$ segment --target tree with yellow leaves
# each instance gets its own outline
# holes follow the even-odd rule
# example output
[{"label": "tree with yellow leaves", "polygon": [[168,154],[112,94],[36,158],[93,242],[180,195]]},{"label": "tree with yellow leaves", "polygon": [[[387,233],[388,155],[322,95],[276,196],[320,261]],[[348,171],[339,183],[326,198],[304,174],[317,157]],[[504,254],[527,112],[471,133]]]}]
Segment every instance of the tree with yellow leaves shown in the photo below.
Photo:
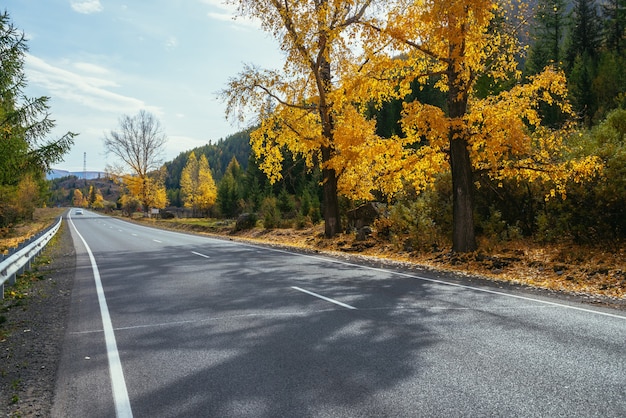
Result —
[{"label": "tree with yellow leaves", "polygon": [[217,188],[213,179],[207,158],[203,153],[198,161],[193,150],[189,156],[186,164],[182,171],[180,183],[181,195],[185,207],[197,210],[206,211],[212,207],[216,200],[217,196]]},{"label": "tree with yellow leaves", "polygon": [[73,193],[72,204],[76,207],[86,207],[88,203],[87,200],[79,189],[75,189]]},{"label": "tree with yellow leaves", "polygon": [[104,199],[102,194],[99,188],[97,188],[92,185],[90,185],[88,196],[88,204],[90,208],[97,209],[104,209]]},{"label": "tree with yellow leaves", "polygon": [[[260,112],[260,128],[251,134],[252,147],[257,157],[263,157],[260,167],[275,181],[279,176],[283,147],[305,158],[310,167],[318,163],[323,172],[325,233],[330,237],[340,230],[337,202],[338,192],[353,198],[371,198],[374,190],[391,197],[411,184],[419,191],[431,183],[436,174],[450,169],[453,183],[453,252],[467,252],[477,249],[474,226],[474,199],[475,175],[484,173],[495,179],[512,178],[553,181],[552,195],[563,194],[567,178],[581,179],[597,171],[600,165],[593,157],[568,162],[563,159],[563,140],[569,130],[550,131],[543,126],[538,105],[543,102],[557,107],[565,114],[572,112],[566,98],[565,78],[562,72],[549,67],[522,85],[516,58],[523,50],[516,32],[524,2],[513,4],[491,0],[395,0],[379,3],[385,7],[365,16],[373,1],[337,0],[303,1],[239,0],[240,14],[260,18],[264,28],[280,40],[288,59],[281,73],[247,67],[225,92],[229,115],[250,107]],[[364,118],[365,105],[380,105],[389,98],[407,98],[415,81],[422,84],[430,82],[446,95],[446,104],[442,108],[418,101],[404,104],[401,123],[403,133],[390,139],[376,136],[376,121]],[[477,95],[478,80],[488,80],[494,87],[486,97]],[[500,88],[506,81],[515,86],[507,90]]]},{"label": "tree with yellow leaves", "polygon": [[166,208],[168,201],[164,181],[166,174],[164,165],[160,170],[151,172],[143,178],[131,175],[126,175],[121,178],[126,187],[127,193],[134,197],[140,202],[143,207],[144,211],[149,213],[149,209],[153,208],[158,209]]},{"label": "tree with yellow leaves", "polygon": [[35,180],[32,175],[26,174],[19,182],[17,190],[17,198],[16,202],[22,217],[25,219],[32,219],[35,209],[41,201],[41,193],[39,184]]},{"label": "tree with yellow leaves", "polygon": [[[563,193],[567,176],[581,178],[598,170],[599,164],[593,157],[571,162],[562,161],[563,139],[567,132],[549,130],[543,127],[538,107],[540,102],[558,106],[565,113],[572,111],[566,100],[566,81],[563,73],[549,67],[522,86],[515,58],[521,49],[512,22],[522,22],[512,13],[523,9],[523,2],[513,5],[493,0],[398,0],[389,3],[387,14],[377,22],[369,25],[369,37],[365,44],[366,53],[385,47],[394,53],[384,57],[376,56],[379,79],[392,80],[399,98],[407,95],[414,80],[424,83],[428,80],[435,80],[435,84],[447,97],[445,109],[417,101],[404,104],[401,122],[404,136],[385,141],[376,140],[363,146],[362,154],[370,156],[374,148],[379,154],[369,166],[369,171],[382,182],[387,193],[401,190],[407,182],[412,182],[418,190],[428,184],[433,174],[451,168],[453,187],[453,251],[466,252],[476,250],[474,223],[474,175],[479,172],[486,173],[496,179],[507,177],[551,180],[556,185],[551,194]],[[486,77],[494,84],[513,78],[519,82],[511,89],[482,98],[476,96],[476,83],[480,77]],[[378,86],[369,86],[374,93]]]},{"label": "tree with yellow leaves", "polygon": [[132,217],[133,213],[141,208],[141,204],[136,197],[128,193],[125,193],[120,196],[119,202],[122,210],[128,217]]},{"label": "tree with yellow leaves", "polygon": [[350,152],[351,142],[360,142],[363,135],[371,131],[361,113],[353,109],[354,103],[362,102],[355,90],[343,88],[340,82],[358,70],[358,61],[354,54],[358,47],[356,35],[360,23],[374,0],[231,0],[230,3],[237,4],[240,15],[259,19],[263,28],[277,39],[286,55],[283,71],[261,70],[248,65],[237,78],[231,79],[224,93],[227,103],[227,116],[243,115],[248,108],[257,111],[260,118],[260,127],[251,134],[252,150],[261,161],[260,166],[272,182],[279,179],[283,155],[281,150],[289,149],[293,154],[303,156],[309,167],[318,166],[322,170],[323,210],[326,237],[332,237],[341,230],[338,196],[343,168],[331,162],[337,155]]}]

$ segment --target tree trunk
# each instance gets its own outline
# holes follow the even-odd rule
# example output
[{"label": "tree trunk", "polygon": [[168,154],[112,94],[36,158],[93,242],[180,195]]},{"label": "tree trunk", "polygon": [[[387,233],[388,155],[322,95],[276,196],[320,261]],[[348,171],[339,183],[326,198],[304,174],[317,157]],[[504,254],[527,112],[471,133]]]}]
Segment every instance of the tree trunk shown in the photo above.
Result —
[{"label": "tree trunk", "polygon": [[[336,235],[341,231],[341,223],[337,185],[338,180],[334,169],[322,168],[323,186],[323,213],[325,224],[325,238],[331,238]],[[328,161],[330,154],[330,149],[327,147],[323,147],[322,152],[322,156],[323,160]]]},{"label": "tree trunk", "polygon": [[[452,128],[449,134],[450,148],[450,161],[452,177],[453,197],[453,252],[471,252],[477,249],[475,236],[473,212],[474,208],[474,187],[472,166],[469,153],[467,133],[460,125]],[[448,100],[449,116],[453,122],[460,122],[467,111],[468,94],[466,89],[460,81],[458,75],[454,70],[450,70],[448,77],[449,83]]]},{"label": "tree trunk", "polygon": [[[334,121],[331,109],[332,107],[328,101],[328,95],[332,90],[332,85],[331,66],[324,54],[320,55],[319,70],[317,81],[320,94],[319,101],[319,113],[322,126],[322,134],[327,141],[327,145],[321,146],[323,193],[323,212],[325,224],[325,238],[331,238],[341,231],[341,223],[339,207],[337,174],[334,169],[329,169],[325,167],[326,163],[330,161],[334,153]],[[321,49],[325,49],[327,41],[326,33],[322,31],[320,34],[319,44]]]},{"label": "tree trunk", "polygon": [[450,140],[450,159],[452,176],[453,198],[453,241],[452,252],[468,252],[475,251],[477,248],[475,237],[473,213],[474,201],[474,190],[473,177],[470,158],[466,140],[462,138],[456,138]]}]

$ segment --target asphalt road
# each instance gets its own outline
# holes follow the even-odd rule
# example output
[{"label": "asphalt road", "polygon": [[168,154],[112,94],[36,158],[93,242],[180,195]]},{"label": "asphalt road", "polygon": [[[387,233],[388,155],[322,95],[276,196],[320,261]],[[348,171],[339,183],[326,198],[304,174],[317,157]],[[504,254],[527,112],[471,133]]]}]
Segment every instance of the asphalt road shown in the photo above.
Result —
[{"label": "asphalt road", "polygon": [[626,317],[625,312],[602,310],[522,293],[507,294],[497,288],[464,286],[455,281],[356,265],[338,260],[143,227],[87,212],[83,216],[72,213],[70,226],[77,251],[77,266],[70,319],[52,415],[59,417],[301,417],[447,417],[463,416],[626,417]]}]

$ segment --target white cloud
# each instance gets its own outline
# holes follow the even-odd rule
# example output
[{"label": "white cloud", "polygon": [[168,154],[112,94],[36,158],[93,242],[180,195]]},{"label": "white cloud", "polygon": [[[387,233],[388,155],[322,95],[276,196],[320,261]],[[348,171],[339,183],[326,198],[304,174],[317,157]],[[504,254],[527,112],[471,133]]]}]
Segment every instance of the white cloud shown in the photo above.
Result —
[{"label": "white cloud", "polygon": [[87,14],[97,13],[102,11],[103,7],[99,0],[88,0],[84,1],[72,1],[71,4],[72,9],[78,13]]},{"label": "white cloud", "polygon": [[223,9],[227,10],[228,9],[233,10],[237,7],[231,4],[227,4],[226,5],[225,0],[201,0],[201,3],[216,7],[217,8]]},{"label": "white cloud", "polygon": [[210,19],[221,21],[226,21],[232,23],[231,28],[237,30],[242,29],[247,30],[251,29],[261,31],[262,29],[260,20],[256,19],[252,19],[247,17],[237,16],[233,14],[223,13],[208,12],[207,15]]},{"label": "white cloud", "polygon": [[240,27],[258,29],[261,27],[260,22],[256,19],[245,18],[237,15],[237,6],[230,4],[225,4],[223,0],[201,0],[201,3],[206,4],[214,8],[218,9],[218,11],[211,11],[207,13],[209,19],[234,23],[233,27],[235,28]]},{"label": "white cloud", "polygon": [[[105,88],[119,86],[114,80],[107,78],[87,76],[54,66],[28,53],[25,58],[27,75],[30,82],[44,88],[53,98],[67,100],[100,111],[118,114],[123,113],[133,113],[141,109],[146,109],[154,113],[161,113],[159,108],[147,106],[145,102],[139,99],[122,95],[110,91]],[[84,63],[77,63],[72,66],[83,69],[88,68],[92,70],[98,69],[103,75],[107,70],[95,65]]]},{"label": "white cloud", "polygon": [[101,75],[105,75],[110,74],[109,70],[101,66],[95,64],[83,62],[76,62],[72,64],[74,68],[80,71],[93,74]]},{"label": "white cloud", "polygon": [[196,138],[173,134],[175,135],[168,135],[168,140],[165,146],[164,154],[165,160],[172,160],[182,152],[206,145],[209,141]]},{"label": "white cloud", "polygon": [[234,19],[234,15],[230,13],[216,12],[208,12],[207,15],[210,19],[218,20],[223,21],[233,21]]},{"label": "white cloud", "polygon": [[165,45],[166,49],[171,50],[171,49],[175,49],[179,45],[178,40],[175,36],[171,36],[166,40]]}]

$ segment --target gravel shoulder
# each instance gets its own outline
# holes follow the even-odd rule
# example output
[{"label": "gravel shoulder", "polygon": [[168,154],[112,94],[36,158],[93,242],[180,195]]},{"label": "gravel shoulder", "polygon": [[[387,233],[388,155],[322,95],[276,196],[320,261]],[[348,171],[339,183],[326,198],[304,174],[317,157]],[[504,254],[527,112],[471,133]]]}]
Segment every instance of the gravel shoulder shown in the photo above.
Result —
[{"label": "gravel shoulder", "polygon": [[0,302],[0,315],[5,319],[0,328],[0,416],[15,417],[49,417],[52,405],[57,373],[68,317],[76,263],[76,258],[73,241],[67,223],[63,222],[60,230],[50,244],[44,250],[33,270],[34,276],[25,297],[21,299],[7,298]]}]

